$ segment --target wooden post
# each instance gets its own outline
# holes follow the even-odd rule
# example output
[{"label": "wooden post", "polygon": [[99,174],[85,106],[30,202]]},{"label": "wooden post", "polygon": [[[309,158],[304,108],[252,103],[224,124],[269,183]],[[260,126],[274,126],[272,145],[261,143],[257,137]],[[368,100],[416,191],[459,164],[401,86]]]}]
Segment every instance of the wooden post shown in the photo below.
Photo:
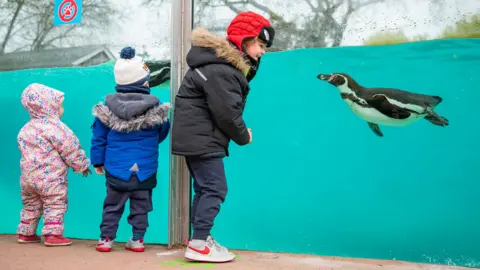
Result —
[{"label": "wooden post", "polygon": [[[190,216],[191,194],[191,181],[184,157],[175,156],[170,153],[169,195],[169,213],[168,226],[169,230],[168,237],[168,248],[172,248],[183,245],[185,239],[190,237]],[[188,68],[186,64],[186,56],[191,46],[191,34],[193,23],[193,0],[175,0],[171,2],[172,4],[172,23],[171,27],[172,31],[171,52],[172,57],[171,64],[171,75],[170,79],[171,103],[173,106],[170,119],[173,128],[175,124],[173,117],[173,112],[175,104],[175,97],[182,80]]]}]

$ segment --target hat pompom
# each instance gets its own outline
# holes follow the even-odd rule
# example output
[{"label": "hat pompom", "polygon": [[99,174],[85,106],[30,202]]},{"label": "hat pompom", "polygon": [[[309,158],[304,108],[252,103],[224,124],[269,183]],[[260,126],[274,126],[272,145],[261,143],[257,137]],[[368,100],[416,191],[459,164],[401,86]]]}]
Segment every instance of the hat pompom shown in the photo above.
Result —
[{"label": "hat pompom", "polygon": [[123,59],[131,59],[135,57],[135,49],[131,47],[125,47],[127,48],[123,48],[120,53],[120,57]]}]

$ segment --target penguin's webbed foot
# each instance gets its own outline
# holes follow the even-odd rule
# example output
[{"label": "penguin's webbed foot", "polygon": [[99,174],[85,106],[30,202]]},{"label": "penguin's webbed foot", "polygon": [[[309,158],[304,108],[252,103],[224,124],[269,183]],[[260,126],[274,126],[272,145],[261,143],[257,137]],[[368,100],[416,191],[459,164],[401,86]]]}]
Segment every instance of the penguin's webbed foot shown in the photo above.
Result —
[{"label": "penguin's webbed foot", "polygon": [[383,137],[383,134],[381,130],[378,125],[379,124],[376,124],[371,122],[367,122],[367,123],[370,128],[377,136],[382,137]]},{"label": "penguin's webbed foot", "polygon": [[424,117],[426,118],[425,119],[435,125],[442,126],[442,127],[450,125],[449,124],[449,120],[439,115],[435,112],[429,107],[428,106],[425,110],[428,115]]},{"label": "penguin's webbed foot", "polygon": [[425,115],[425,119],[435,125],[442,126],[442,127],[450,125],[449,124],[449,122],[446,118],[439,116],[440,117],[436,117],[431,115],[427,115],[426,117]]}]

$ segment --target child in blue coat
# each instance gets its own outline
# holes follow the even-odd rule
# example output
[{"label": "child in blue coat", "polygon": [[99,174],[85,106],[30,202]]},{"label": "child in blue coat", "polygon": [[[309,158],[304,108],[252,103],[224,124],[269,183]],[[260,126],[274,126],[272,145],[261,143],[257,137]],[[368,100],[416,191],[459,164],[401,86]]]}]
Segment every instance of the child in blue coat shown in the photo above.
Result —
[{"label": "child in blue coat", "polygon": [[121,59],[117,60],[114,69],[117,93],[106,96],[105,105],[101,104],[96,105],[93,109],[95,120],[92,126],[93,136],[91,142],[91,162],[94,166],[96,173],[106,176],[107,193],[103,207],[100,238],[95,249],[101,252],[107,252],[111,251],[118,227],[119,221],[123,213],[126,201],[130,199],[130,214],[127,219],[133,228],[133,235],[126,245],[127,250],[138,252],[144,252],[144,237],[148,224],[148,213],[153,210],[152,201],[152,190],[157,186],[158,146],[168,135],[170,128],[168,113],[171,106],[167,103],[161,104],[158,98],[151,95],[149,86],[150,70],[141,58],[135,55],[135,49],[128,47],[121,51]]}]

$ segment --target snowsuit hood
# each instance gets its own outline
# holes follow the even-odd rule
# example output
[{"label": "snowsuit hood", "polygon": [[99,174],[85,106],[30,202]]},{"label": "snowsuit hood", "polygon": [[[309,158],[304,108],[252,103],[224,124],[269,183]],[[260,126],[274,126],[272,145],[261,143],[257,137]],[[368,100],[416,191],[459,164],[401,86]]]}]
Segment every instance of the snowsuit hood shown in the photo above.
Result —
[{"label": "snowsuit hood", "polygon": [[42,84],[37,83],[33,83],[28,86],[23,92],[21,96],[21,102],[23,106],[28,112],[31,118],[60,118],[60,109],[64,100],[64,93],[62,92]]}]

